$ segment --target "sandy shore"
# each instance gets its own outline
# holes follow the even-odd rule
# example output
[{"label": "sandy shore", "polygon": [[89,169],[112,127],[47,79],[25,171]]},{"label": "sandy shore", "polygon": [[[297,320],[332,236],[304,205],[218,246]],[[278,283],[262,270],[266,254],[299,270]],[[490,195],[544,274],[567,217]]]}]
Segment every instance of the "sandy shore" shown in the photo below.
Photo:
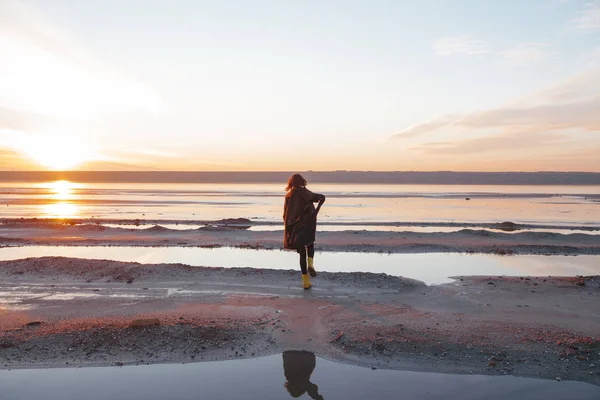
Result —
[{"label": "sandy shore", "polygon": [[[217,360],[266,355],[290,349],[307,349],[332,359],[373,367],[459,373],[508,374],[546,378],[577,379],[600,385],[600,277],[553,278],[459,277],[452,284],[429,286],[414,280],[367,273],[322,273],[313,280],[315,287],[308,292],[300,289],[298,272],[250,269],[201,268],[169,264],[150,265],[109,261],[50,257],[0,262],[0,290],[4,304],[0,304],[0,368],[113,365]],[[148,327],[131,327],[132,321],[152,318]]]},{"label": "sandy shore", "polygon": [[[435,233],[350,230],[339,232],[318,232],[317,249],[321,251],[344,251],[405,253],[440,252],[465,252],[511,254],[600,254],[600,235],[580,233],[566,234],[546,232],[526,232],[508,233],[478,229],[465,229],[455,232],[439,232]],[[0,224],[0,246],[29,245],[48,245],[91,246],[98,245],[121,246],[190,246],[211,247],[226,246],[248,248],[281,249],[283,231],[252,231],[223,226],[183,230],[174,230],[159,226],[146,229],[132,229],[116,227],[106,227],[98,224],[70,225],[62,223],[16,222]]]}]

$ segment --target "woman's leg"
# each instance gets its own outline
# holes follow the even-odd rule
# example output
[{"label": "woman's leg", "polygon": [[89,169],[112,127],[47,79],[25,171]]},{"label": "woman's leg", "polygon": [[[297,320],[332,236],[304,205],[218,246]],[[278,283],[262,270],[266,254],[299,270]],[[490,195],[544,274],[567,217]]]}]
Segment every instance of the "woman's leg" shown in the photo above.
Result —
[{"label": "woman's leg", "polygon": [[317,275],[316,271],[314,268],[314,257],[315,251],[314,244],[312,244],[307,247],[308,255],[308,272],[310,273],[311,277],[316,277]]},{"label": "woman's leg", "polygon": [[300,255],[300,263],[302,274],[302,278],[303,288],[306,289],[310,289],[311,285],[310,280],[308,275],[307,262],[307,250],[305,246],[301,246],[298,250],[298,251]]},{"label": "woman's leg", "polygon": [[298,249],[298,252],[300,256],[300,265],[302,273],[302,274],[306,274],[308,273],[307,268],[307,251],[306,247],[302,246]]}]

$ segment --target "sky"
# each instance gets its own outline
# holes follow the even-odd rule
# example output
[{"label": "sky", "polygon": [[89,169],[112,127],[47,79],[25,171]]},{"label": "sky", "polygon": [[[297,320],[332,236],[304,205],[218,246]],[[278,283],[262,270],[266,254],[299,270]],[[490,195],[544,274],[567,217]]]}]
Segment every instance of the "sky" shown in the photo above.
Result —
[{"label": "sky", "polygon": [[315,170],[600,171],[600,0],[405,0],[204,1],[200,0],[0,0],[0,170],[80,169],[93,170]]}]

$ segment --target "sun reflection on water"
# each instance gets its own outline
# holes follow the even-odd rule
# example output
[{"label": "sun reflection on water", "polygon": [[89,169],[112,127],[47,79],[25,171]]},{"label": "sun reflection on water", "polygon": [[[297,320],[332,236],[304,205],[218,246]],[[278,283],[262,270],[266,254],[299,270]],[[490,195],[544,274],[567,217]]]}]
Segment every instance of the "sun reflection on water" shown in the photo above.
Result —
[{"label": "sun reflection on water", "polygon": [[79,213],[78,206],[76,202],[76,197],[75,190],[81,188],[81,185],[63,180],[43,184],[42,187],[48,189],[50,196],[50,203],[42,205],[43,213],[46,217],[64,219],[77,217]]},{"label": "sun reflection on water", "polygon": [[62,202],[47,204],[43,206],[44,213],[47,217],[54,218],[65,219],[72,218],[78,216],[78,210],[76,205]]},{"label": "sun reflection on water", "polygon": [[73,198],[73,189],[77,186],[68,181],[59,181],[53,182],[50,188],[53,192],[53,197],[58,200],[69,200]]}]

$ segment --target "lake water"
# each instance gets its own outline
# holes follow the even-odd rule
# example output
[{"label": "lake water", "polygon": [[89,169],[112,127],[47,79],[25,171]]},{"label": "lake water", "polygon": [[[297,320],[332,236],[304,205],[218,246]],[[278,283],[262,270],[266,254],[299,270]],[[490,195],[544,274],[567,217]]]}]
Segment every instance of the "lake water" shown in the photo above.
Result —
[{"label": "lake water", "polygon": [[523,400],[596,400],[600,398],[600,387],[581,382],[534,379],[505,376],[461,375],[373,369],[336,363],[317,357],[307,352],[286,352],[282,355],[253,359],[187,364],[92,368],[74,368],[0,371],[0,392],[2,400],[27,400],[41,398],[48,400],[84,399],[89,400],[119,399],[170,400],[199,399],[216,400],[220,399],[277,400],[294,398],[328,400],[400,399],[405,400],[504,400],[509,398]]},{"label": "lake water", "polygon": [[[560,226],[570,225],[581,226],[598,225],[600,218],[600,186],[502,186],[416,185],[357,185],[334,184],[309,186],[313,191],[325,194],[328,199],[319,217],[323,223],[354,223],[362,225],[378,222],[453,222],[484,223],[509,221],[520,223]],[[284,185],[268,184],[121,184],[93,184],[60,181],[41,183],[0,182],[0,217],[7,218],[35,217],[44,218],[149,219],[188,221],[243,217],[265,222],[280,222],[283,208]]]},{"label": "lake water", "polygon": [[[317,270],[331,272],[363,272],[384,273],[394,276],[401,276],[422,281],[428,284],[439,284],[451,282],[450,276],[467,275],[546,276],[600,275],[600,256],[585,255],[575,256],[551,256],[529,255],[502,256],[475,254],[471,255],[454,253],[394,254],[325,252],[315,254],[315,265]],[[225,267],[246,267],[272,269],[298,270],[298,256],[294,252],[239,249],[235,248],[219,248],[213,249],[186,247],[68,247],[37,246],[35,247],[14,247],[0,248],[0,260],[11,260],[32,257],[57,256],[113,260],[127,262],[131,261],[143,263],[181,263],[196,266]]]}]

